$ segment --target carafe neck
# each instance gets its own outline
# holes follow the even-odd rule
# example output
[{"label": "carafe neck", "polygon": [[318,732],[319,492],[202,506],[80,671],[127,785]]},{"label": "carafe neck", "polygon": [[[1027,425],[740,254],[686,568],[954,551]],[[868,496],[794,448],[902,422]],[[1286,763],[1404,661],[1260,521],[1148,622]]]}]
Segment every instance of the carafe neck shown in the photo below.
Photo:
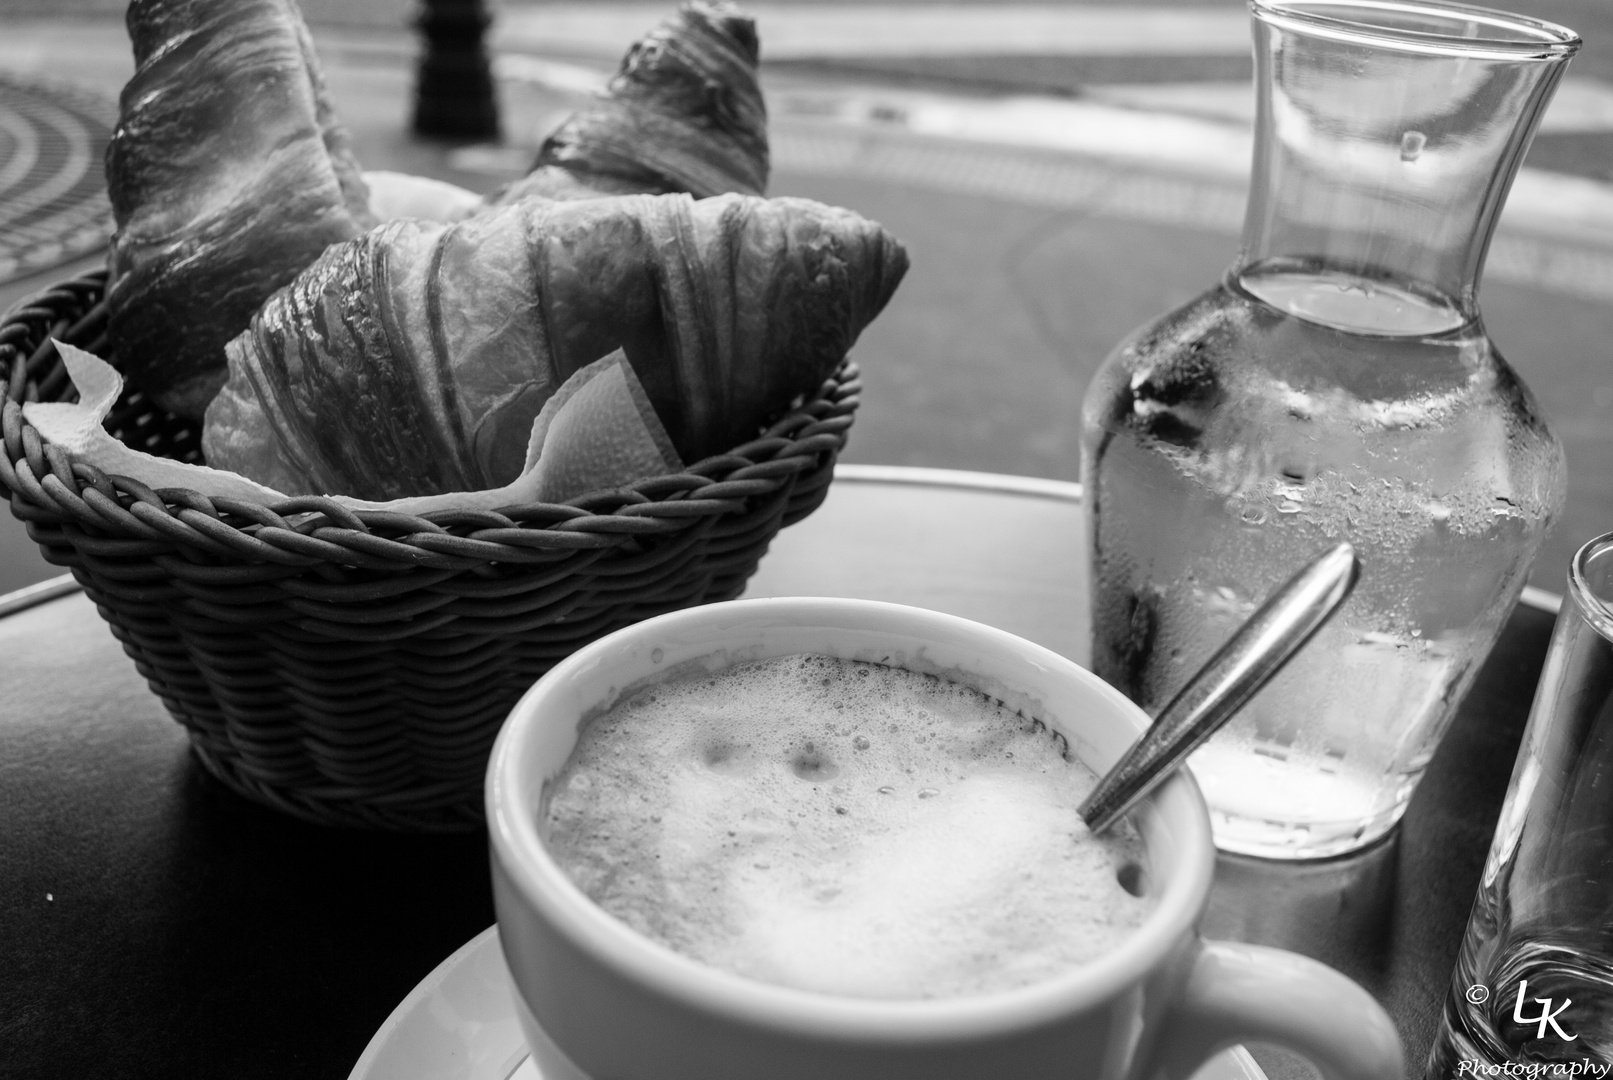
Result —
[{"label": "carafe neck", "polygon": [[1453,330],[1478,318],[1477,289],[1492,232],[1536,125],[1580,39],[1568,29],[1517,16],[1451,4],[1397,0],[1252,0],[1257,100],[1257,132],[1242,250],[1230,276],[1242,289],[1295,316],[1363,333],[1423,335]]}]

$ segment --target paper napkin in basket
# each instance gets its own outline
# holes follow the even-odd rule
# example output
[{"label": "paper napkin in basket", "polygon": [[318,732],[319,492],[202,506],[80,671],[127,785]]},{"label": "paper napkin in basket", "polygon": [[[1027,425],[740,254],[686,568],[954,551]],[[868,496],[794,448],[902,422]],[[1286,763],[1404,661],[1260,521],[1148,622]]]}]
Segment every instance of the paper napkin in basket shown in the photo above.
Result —
[{"label": "paper napkin in basket", "polygon": [[[501,488],[447,493],[376,502],[329,493],[348,507],[417,514],[454,509],[494,509],[532,502],[562,502],[593,490],[613,487],[682,469],[682,465],[640,382],[620,349],[577,371],[554,393],[534,421],[523,471],[512,483]],[[132,450],[106,432],[102,424],[122,391],[122,377],[100,358],[71,345],[55,342],[81,399],[76,404],[30,402],[23,406],[24,417],[47,440],[106,473],[132,478],[153,488],[187,488],[211,496],[272,503],[288,496],[233,472],[182,463]]]}]

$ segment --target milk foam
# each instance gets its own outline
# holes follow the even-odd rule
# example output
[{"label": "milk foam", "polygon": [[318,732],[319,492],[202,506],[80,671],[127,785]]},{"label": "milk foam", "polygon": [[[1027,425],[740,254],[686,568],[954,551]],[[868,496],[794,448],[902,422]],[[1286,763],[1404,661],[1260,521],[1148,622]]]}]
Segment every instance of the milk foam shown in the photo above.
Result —
[{"label": "milk foam", "polygon": [[1122,888],[1116,874],[1143,865],[1142,845],[1128,828],[1093,838],[1075,810],[1096,778],[1071,758],[1061,738],[966,687],[899,669],[816,656],[798,656],[738,666],[713,676],[667,682],[640,693],[591,722],[550,792],[544,822],[547,844],[563,869],[596,903],[640,932],[704,963],[766,981],[835,994],[888,998],[947,997],[996,991],[1044,980],[1095,958],[1129,937],[1153,905]]}]

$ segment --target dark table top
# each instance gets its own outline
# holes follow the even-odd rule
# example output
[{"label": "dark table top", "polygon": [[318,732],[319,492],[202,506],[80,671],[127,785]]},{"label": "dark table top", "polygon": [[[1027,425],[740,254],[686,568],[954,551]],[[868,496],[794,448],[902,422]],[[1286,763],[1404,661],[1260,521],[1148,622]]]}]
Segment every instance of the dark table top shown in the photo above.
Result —
[{"label": "dark table top", "polygon": [[[83,594],[72,593],[0,618],[0,1077],[345,1077],[392,1008],[442,959],[493,921],[484,836],[418,837],[335,830],[294,821],[223,790],[189,757],[185,733],[164,713]],[[1222,856],[1204,933],[1280,945],[1315,956],[1357,979],[1382,1001],[1399,1024],[1411,1076],[1420,1076],[1547,645],[1553,615],[1538,605],[1518,608],[1447,735],[1401,827],[1386,842],[1349,859],[1282,865]],[[847,466],[822,509],[778,538],[747,595],[847,595],[916,603],[993,623],[1082,659],[1085,594],[1074,485]],[[1274,1078],[1288,1071],[1279,1055],[1256,1051]]]}]

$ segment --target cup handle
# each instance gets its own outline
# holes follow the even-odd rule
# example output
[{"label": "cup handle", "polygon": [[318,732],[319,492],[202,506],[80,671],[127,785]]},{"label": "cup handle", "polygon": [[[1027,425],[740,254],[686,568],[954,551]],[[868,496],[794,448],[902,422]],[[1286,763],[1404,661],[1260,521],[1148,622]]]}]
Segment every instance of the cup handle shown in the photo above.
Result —
[{"label": "cup handle", "polygon": [[1303,1056],[1319,1069],[1325,1080],[1398,1080],[1406,1075],[1401,1044],[1393,1022],[1378,1003],[1357,983],[1323,964],[1288,951],[1250,944],[1202,941],[1179,998],[1167,1020],[1159,1073],[1168,1080],[1187,1080],[1210,1056],[1245,1040],[1277,1043]]}]

